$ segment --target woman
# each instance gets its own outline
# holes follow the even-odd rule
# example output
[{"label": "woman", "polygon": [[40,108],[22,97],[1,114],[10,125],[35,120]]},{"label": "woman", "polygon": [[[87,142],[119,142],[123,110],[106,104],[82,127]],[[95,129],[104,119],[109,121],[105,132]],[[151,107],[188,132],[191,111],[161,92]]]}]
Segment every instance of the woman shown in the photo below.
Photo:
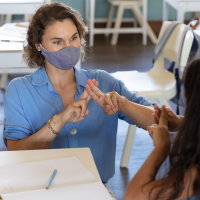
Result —
[{"label": "woman", "polygon": [[[156,114],[154,114],[155,120],[158,124],[154,124],[148,127],[149,133],[153,140],[154,149],[131,181],[124,196],[124,200],[181,200],[192,197],[193,200],[200,199],[200,152],[200,103],[200,95],[199,91],[200,85],[200,58],[190,64],[187,69],[184,83],[187,106],[185,113],[185,117],[178,116],[172,111],[163,106],[161,111],[156,105]],[[106,112],[109,112],[111,104],[108,107],[109,102],[110,102],[119,107],[122,113],[129,109],[131,114],[134,110],[131,108],[132,102],[125,101],[124,98],[117,94],[112,92],[110,95],[110,100],[105,102],[106,106],[104,108]],[[166,178],[155,180],[158,170],[168,155],[170,159],[170,168],[167,174],[162,176]],[[92,96],[96,101],[100,101],[103,94],[90,80],[86,88],[90,96]],[[170,145],[169,128],[172,130],[178,130],[178,134],[174,142],[172,149],[170,151]]]},{"label": "woman", "polygon": [[[27,45],[24,50],[24,58],[30,68],[38,68],[35,73],[29,75],[22,78],[17,78],[12,81],[7,88],[5,96],[5,111],[4,140],[8,150],[20,150],[58,148],[67,148],[90,147],[101,178],[104,184],[114,175],[115,163],[116,138],[118,117],[132,124],[137,123],[141,128],[145,128],[153,123],[153,119],[152,114],[154,110],[150,102],[141,97],[137,97],[135,93],[129,92],[122,82],[114,78],[104,71],[90,70],[86,71],[74,67],[80,58],[80,55],[84,56],[85,44],[84,37],[87,31],[87,29],[79,15],[76,11],[62,4],[54,2],[40,7],[34,15],[28,29],[27,36]],[[129,100],[135,103],[136,110],[130,119],[125,115],[114,108],[109,114],[105,115],[99,106],[88,94],[84,89],[88,79],[92,79],[94,84],[100,88],[103,92],[107,93],[111,91],[115,91]],[[139,104],[144,105],[142,108]]]}]

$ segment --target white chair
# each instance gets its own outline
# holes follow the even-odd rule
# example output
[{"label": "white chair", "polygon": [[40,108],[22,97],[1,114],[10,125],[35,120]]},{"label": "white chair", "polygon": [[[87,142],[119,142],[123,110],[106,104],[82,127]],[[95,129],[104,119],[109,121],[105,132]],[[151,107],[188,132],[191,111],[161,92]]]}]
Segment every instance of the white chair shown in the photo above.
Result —
[{"label": "white chair", "polygon": [[[158,103],[166,105],[168,107],[170,107],[168,100],[172,98],[176,95],[176,81],[174,75],[170,72],[166,71],[164,67],[164,58],[170,59],[172,61],[176,61],[178,51],[182,33],[184,29],[185,25],[181,24],[176,27],[163,48],[161,52],[158,56],[154,63],[153,68],[149,72],[143,73],[136,71],[117,72],[111,74],[116,78],[123,81],[128,89],[131,91],[136,92],[138,96],[143,96],[147,99],[154,103]],[[129,127],[125,143],[122,157],[120,166],[125,168],[128,164],[131,153],[136,130],[136,126],[130,124]],[[181,70],[185,67],[188,59],[194,36],[190,29],[186,34],[183,45],[183,49],[181,53]],[[170,22],[165,22],[162,27],[159,36],[160,40],[161,36],[166,29]]]},{"label": "white chair", "polygon": [[[90,46],[93,46],[94,42],[94,35],[97,34],[101,34],[118,33],[116,34],[123,33],[142,33],[143,35],[143,45],[146,45],[146,31],[147,13],[147,0],[139,0],[134,2],[134,4],[128,5],[133,2],[131,1],[133,0],[120,1],[122,6],[120,8],[118,12],[118,16],[116,22],[116,27],[114,28],[95,28],[94,26],[95,20],[96,22],[95,15],[95,0],[86,0],[85,7],[85,12],[86,16],[85,17],[87,22],[89,26],[90,34],[89,42]],[[138,20],[141,26],[142,27],[126,28],[120,28],[120,27],[123,11],[127,6],[133,8],[132,10],[135,10],[133,11],[138,17],[137,21]],[[141,7],[142,4],[143,8],[143,16],[138,6]],[[110,17],[108,18],[112,18],[112,14],[113,12],[111,6],[111,11],[109,15]],[[149,33],[149,26],[147,26],[147,33]],[[157,40],[154,34],[154,41],[156,42]],[[115,3],[119,2],[119,0],[117,0]],[[152,35],[155,33],[151,32],[154,33],[150,35]],[[117,38],[117,36],[114,37]],[[116,38],[115,41],[117,41]],[[134,7],[136,6],[137,8]]]},{"label": "white chair", "polygon": [[[112,20],[113,20],[114,8],[117,7],[118,7],[118,13],[117,11],[116,21],[114,27],[115,29],[119,29],[121,27],[121,23],[123,16],[124,10],[127,9],[131,10],[133,14],[139,23],[140,26],[143,27],[143,16],[145,19],[146,32],[142,32],[144,39],[145,37],[145,42],[143,39],[143,45],[146,45],[146,34],[149,36],[152,42],[152,43],[156,44],[157,42],[157,38],[156,36],[149,25],[146,18],[147,18],[147,2],[143,2],[142,0],[109,0],[107,1],[111,4],[109,14],[107,23],[106,27],[107,29],[111,28]],[[112,37],[111,43],[112,45],[116,45],[118,40],[118,33],[114,33]],[[136,27],[135,32],[136,33],[138,33],[138,29]],[[142,6],[143,8],[143,14],[140,9]]]},{"label": "white chair", "polygon": [[167,20],[168,16],[168,9],[169,5],[176,9],[177,11],[177,20],[181,22],[184,22],[184,16],[185,12],[199,12],[200,10],[200,1],[198,0],[167,0],[163,0],[163,22]]}]

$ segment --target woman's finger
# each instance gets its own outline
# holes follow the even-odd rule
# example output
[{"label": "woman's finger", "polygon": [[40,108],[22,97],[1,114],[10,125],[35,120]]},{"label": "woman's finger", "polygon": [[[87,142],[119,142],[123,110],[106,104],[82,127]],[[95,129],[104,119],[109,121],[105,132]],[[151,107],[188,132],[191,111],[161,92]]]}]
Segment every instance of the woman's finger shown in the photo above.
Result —
[{"label": "woman's finger", "polygon": [[84,100],[82,100],[81,103],[81,116],[84,117],[87,109],[86,106],[87,108],[87,102]]},{"label": "woman's finger", "polygon": [[103,94],[94,84],[89,78],[87,82],[91,90],[99,97],[104,96],[104,92]]},{"label": "woman's finger", "polygon": [[88,91],[89,96],[93,98],[96,102],[101,98],[98,96],[93,92],[88,84],[86,84],[85,86],[87,93]]},{"label": "woman's finger", "polygon": [[153,139],[153,127],[149,126],[148,125],[147,129],[151,138]]},{"label": "woman's finger", "polygon": [[159,107],[155,104],[154,107],[155,111],[155,115],[156,113],[158,120],[160,117],[160,115],[161,111]]},{"label": "woman's finger", "polygon": [[159,125],[167,126],[168,124],[168,114],[166,110],[166,106],[164,105],[162,106],[161,115],[159,121]]},{"label": "woman's finger", "polygon": [[114,113],[116,110],[116,108],[113,103],[111,99],[111,97],[109,93],[108,92],[105,96],[105,98],[106,104],[110,106]]},{"label": "woman's finger", "polygon": [[92,81],[96,87],[98,87],[98,83],[94,78]]},{"label": "woman's finger", "polygon": [[154,120],[156,124],[159,124],[159,120],[156,115],[155,113],[151,114],[153,115]]},{"label": "woman's finger", "polygon": [[79,99],[86,99],[89,95],[87,91],[88,90],[84,90],[84,91],[80,97]]},{"label": "woman's finger", "polygon": [[111,98],[111,100],[117,110],[118,110],[117,96],[115,92],[114,92],[110,94]]}]

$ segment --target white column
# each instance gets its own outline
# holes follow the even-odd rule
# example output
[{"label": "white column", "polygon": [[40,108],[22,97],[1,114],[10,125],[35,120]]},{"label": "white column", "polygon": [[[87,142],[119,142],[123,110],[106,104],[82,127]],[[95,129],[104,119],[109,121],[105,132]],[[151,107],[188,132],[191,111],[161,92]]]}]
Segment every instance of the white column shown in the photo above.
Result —
[{"label": "white column", "polygon": [[168,5],[166,0],[163,0],[163,22],[167,21],[168,19],[168,9],[169,5]]},{"label": "white column", "polygon": [[145,46],[147,43],[147,0],[143,0],[143,45]]},{"label": "white column", "polygon": [[185,2],[180,2],[178,3],[177,12],[177,20],[183,23],[184,23],[184,16],[186,9],[187,9],[186,4]]},{"label": "white column", "polygon": [[90,0],[90,41],[89,42],[90,46],[93,46],[94,44],[94,25],[95,11],[95,0]]}]

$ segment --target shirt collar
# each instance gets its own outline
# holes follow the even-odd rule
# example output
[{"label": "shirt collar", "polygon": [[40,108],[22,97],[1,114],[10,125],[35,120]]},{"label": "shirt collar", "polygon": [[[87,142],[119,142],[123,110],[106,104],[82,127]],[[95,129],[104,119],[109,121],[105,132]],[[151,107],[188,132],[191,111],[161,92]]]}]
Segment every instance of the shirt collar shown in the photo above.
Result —
[{"label": "shirt collar", "polygon": [[45,69],[44,67],[41,68],[35,71],[32,75],[32,84],[36,86],[41,86],[47,84],[48,84],[48,90],[52,92],[56,92],[57,93],[55,89],[53,87],[49,79]]},{"label": "shirt collar", "polygon": [[[48,84],[48,87],[49,91],[54,91],[55,93],[55,90],[52,85],[49,79],[45,69],[43,66],[42,68],[35,71],[32,75],[32,84],[37,86],[41,86],[47,84]],[[74,67],[75,71],[75,74],[77,86],[81,86],[85,88],[86,83],[87,85],[87,80],[89,79],[86,74],[84,70]]]},{"label": "shirt collar", "polygon": [[74,67],[75,70],[75,74],[77,86],[81,86],[85,88],[86,83],[87,85],[87,80],[89,79],[85,72],[85,70],[78,68]]}]

